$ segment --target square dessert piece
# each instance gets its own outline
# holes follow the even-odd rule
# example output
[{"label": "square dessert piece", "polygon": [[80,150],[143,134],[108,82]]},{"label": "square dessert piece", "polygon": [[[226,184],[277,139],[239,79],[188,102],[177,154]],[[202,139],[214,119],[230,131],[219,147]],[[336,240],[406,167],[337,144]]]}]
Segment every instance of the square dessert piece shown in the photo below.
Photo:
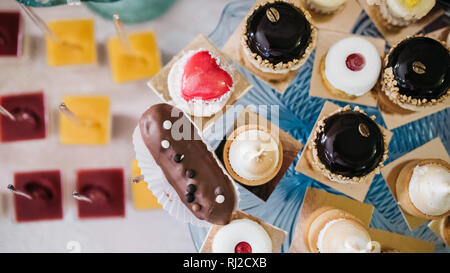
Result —
[{"label": "square dessert piece", "polygon": [[0,14],[0,57],[18,57],[22,56],[23,50],[23,19],[20,13],[15,11],[2,11]]},{"label": "square dessert piece", "polygon": [[131,81],[145,78],[149,78],[156,74],[161,69],[161,62],[155,35],[153,32],[144,32],[140,33],[131,34],[128,36],[131,48],[131,52],[127,52],[126,48],[121,43],[118,37],[113,37],[108,40],[108,50],[112,73],[114,82],[119,83]]},{"label": "square dessert piece", "polygon": [[[132,183],[132,189],[135,208],[138,210],[158,209],[163,207],[158,203],[158,199],[155,197],[150,189],[148,189],[147,182],[143,181],[138,182],[140,183]],[[132,160],[132,169],[131,173],[133,178],[138,177],[142,174],[138,164],[137,160]]]},{"label": "square dessert piece", "polygon": [[44,92],[33,92],[31,93],[5,95],[0,97],[0,105],[14,116],[16,120],[13,120],[6,116],[0,114],[0,138],[1,142],[8,142],[24,140],[43,139],[46,137],[46,119],[44,101]]},{"label": "square dessert piece", "polygon": [[104,145],[109,144],[111,128],[110,103],[109,98],[104,96],[66,96],[63,100],[66,105],[75,115],[81,122],[77,122],[60,113],[60,137],[61,143],[66,144],[91,145]]},{"label": "square dessert piece", "polygon": [[58,66],[83,64],[96,63],[97,61],[96,47],[94,33],[94,21],[89,19],[84,19],[80,20],[73,20],[57,21],[49,23],[48,26],[58,39],[57,42],[46,36],[48,64],[51,66]]},{"label": "square dessert piece", "polygon": [[76,189],[79,194],[90,199],[93,202],[82,201],[78,201],[78,214],[79,218],[119,217],[125,217],[125,199],[124,176],[123,169],[118,168],[116,169],[100,169],[78,170],[77,173]]},{"label": "square dessert piece", "polygon": [[53,170],[50,171],[18,172],[14,174],[14,185],[17,190],[25,193],[31,196],[31,200],[25,197],[17,195],[14,195],[14,199],[16,220],[20,222],[48,220],[63,219],[62,200],[62,193],[61,176],[59,170]]}]

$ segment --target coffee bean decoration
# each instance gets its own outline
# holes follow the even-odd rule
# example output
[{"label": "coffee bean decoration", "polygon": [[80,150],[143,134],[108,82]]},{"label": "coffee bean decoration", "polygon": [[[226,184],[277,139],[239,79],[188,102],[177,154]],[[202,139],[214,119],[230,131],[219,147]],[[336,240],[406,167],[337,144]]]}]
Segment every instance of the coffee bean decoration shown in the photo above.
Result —
[{"label": "coffee bean decoration", "polygon": [[194,184],[189,184],[186,189],[187,191],[187,193],[192,193],[196,192],[197,188]]},{"label": "coffee bean decoration", "polygon": [[280,15],[277,9],[273,7],[270,7],[270,8],[266,10],[266,15],[270,22],[275,23],[280,19]]},{"label": "coffee bean decoration", "polygon": [[184,159],[184,155],[182,154],[176,154],[174,157],[174,161],[177,163],[179,163]]},{"label": "coffee bean decoration", "polygon": [[366,138],[369,137],[370,133],[370,131],[368,127],[364,123],[360,123],[358,127],[359,132],[362,136]]},{"label": "coffee bean decoration", "polygon": [[194,178],[195,176],[195,171],[191,169],[188,169],[186,172],[186,176],[189,178]]},{"label": "coffee bean decoration", "polygon": [[424,74],[426,71],[426,67],[423,63],[419,61],[415,61],[414,63],[413,61],[412,67],[415,73],[420,74]]},{"label": "coffee bean decoration", "polygon": [[193,193],[188,193],[187,195],[186,193],[186,198],[188,203],[192,203],[195,199],[195,197]]}]

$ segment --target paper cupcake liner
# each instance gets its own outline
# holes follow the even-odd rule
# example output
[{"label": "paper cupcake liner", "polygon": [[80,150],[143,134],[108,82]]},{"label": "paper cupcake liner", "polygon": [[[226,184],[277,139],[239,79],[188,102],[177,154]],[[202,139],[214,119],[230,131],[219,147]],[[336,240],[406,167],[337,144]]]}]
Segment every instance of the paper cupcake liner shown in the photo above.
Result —
[{"label": "paper cupcake liner", "polygon": [[[181,200],[176,191],[167,180],[162,170],[156,162],[143,141],[140,130],[139,125],[135,129],[133,135],[133,143],[136,155],[136,159],[138,162],[138,166],[141,170],[141,175],[143,175],[149,189],[158,200],[158,201],[169,214],[178,220],[183,222],[192,224],[201,227],[209,227],[213,225],[205,220],[199,219],[187,208]],[[218,162],[218,163],[224,174],[228,176],[234,187],[236,196],[236,202],[235,209],[238,209],[239,197],[239,192],[237,186],[225,170],[223,166]],[[216,161],[219,160],[212,153]],[[208,150],[211,150],[207,144]]]}]

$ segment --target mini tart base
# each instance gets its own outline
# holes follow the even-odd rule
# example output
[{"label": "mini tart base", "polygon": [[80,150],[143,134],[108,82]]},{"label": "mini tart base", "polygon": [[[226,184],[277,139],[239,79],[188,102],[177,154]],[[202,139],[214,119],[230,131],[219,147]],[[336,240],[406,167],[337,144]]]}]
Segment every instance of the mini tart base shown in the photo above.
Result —
[{"label": "mini tart base", "polygon": [[447,246],[450,246],[450,216],[445,216],[447,217],[443,217],[440,221],[440,236],[441,238]]},{"label": "mini tart base", "polygon": [[[345,184],[357,184],[364,183],[369,176],[380,173],[380,170],[384,165],[385,160],[388,158],[388,146],[387,137],[382,127],[378,125],[379,128],[383,136],[384,148],[384,154],[377,167],[369,173],[363,176],[357,177],[348,177],[341,175],[333,173],[327,169],[325,165],[319,159],[316,145],[315,141],[319,133],[321,133],[325,124],[324,120],[333,115],[342,111],[348,111],[353,109],[348,105],[339,109],[325,116],[317,122],[317,125],[312,134],[310,145],[313,158],[312,166],[315,168],[332,181]],[[367,114],[357,106],[352,111],[357,111],[363,114]],[[374,120],[376,116],[372,116],[371,119]]]},{"label": "mini tart base", "polygon": [[315,4],[310,0],[307,0],[305,1],[308,8],[309,9],[313,12],[324,15],[330,15],[335,13],[339,11],[344,7],[346,3],[343,4],[334,10],[330,11],[323,11],[320,6],[318,6]]},{"label": "mini tart base", "polygon": [[[234,131],[227,139],[223,151],[223,158],[225,167],[232,178],[239,182],[248,186],[257,186],[265,184],[271,180],[277,175],[281,168],[283,160],[283,148],[281,142],[278,137],[272,131],[265,127],[257,125],[252,124],[241,126]],[[257,180],[249,180],[242,177],[237,174],[233,169],[230,163],[229,158],[229,151],[231,144],[236,137],[240,134],[249,130],[260,130],[268,133],[274,138],[278,145],[279,155],[279,160],[277,166],[271,174],[265,178]]]},{"label": "mini tart base", "polygon": [[327,79],[325,73],[325,62],[327,54],[325,54],[321,59],[319,68],[321,76],[322,81],[327,90],[332,94],[340,97],[348,99],[352,99],[352,100],[357,98],[357,96],[347,94],[346,92],[338,89],[332,86],[330,82]]},{"label": "mini tart base", "polygon": [[307,60],[314,49],[316,41],[317,33],[316,29],[312,23],[311,16],[308,11],[299,5],[292,1],[286,1],[290,4],[294,6],[302,11],[307,21],[309,22],[311,31],[311,35],[309,43],[304,53],[301,58],[293,60],[287,63],[281,62],[277,64],[270,63],[268,60],[264,60],[261,56],[256,53],[252,52],[247,43],[247,38],[246,34],[248,18],[260,7],[271,3],[280,2],[287,2],[282,0],[270,0],[263,3],[256,4],[244,20],[244,23],[242,27],[241,38],[241,48],[244,61],[252,64],[253,67],[262,72],[265,77],[269,78],[274,74],[280,74],[285,75],[290,71],[294,71],[299,69]]},{"label": "mini tart base", "polygon": [[[430,100],[424,99],[423,100],[417,99],[401,94],[397,85],[397,81],[394,79],[393,68],[387,66],[389,57],[395,48],[401,43],[409,39],[416,37],[423,37],[423,35],[415,35],[404,39],[391,48],[385,57],[384,62],[385,67],[382,74],[381,87],[381,91],[394,103],[404,109],[412,111],[420,111],[426,107],[430,107],[436,105],[445,101],[450,95],[450,88],[448,89],[446,94],[442,95],[439,99],[434,99]],[[450,47],[445,42],[435,39],[437,41],[441,43],[445,47],[450,51]]]},{"label": "mini tart base", "polygon": [[421,166],[430,164],[434,164],[438,165],[443,166],[450,170],[450,164],[443,160],[439,159],[426,159],[422,160],[413,160],[406,164],[401,170],[397,178],[396,183],[396,193],[398,202],[401,207],[409,214],[420,218],[429,219],[438,219],[445,216],[450,215],[450,211],[442,215],[434,216],[425,214],[415,207],[410,198],[409,193],[409,186],[411,178],[413,174],[414,168],[417,166]]},{"label": "mini tart base", "polygon": [[288,78],[288,77],[290,73],[295,72],[293,71],[289,71],[285,73],[277,73],[263,72],[252,63],[244,51],[243,46],[239,47],[239,54],[242,61],[248,70],[255,75],[261,78],[271,82],[280,82]]},{"label": "mini tart base", "polygon": [[351,214],[345,211],[336,208],[330,207],[321,207],[313,212],[308,218],[304,224],[302,229],[302,233],[305,245],[308,251],[312,253],[320,253],[317,245],[318,239],[320,232],[325,226],[328,222],[339,219],[346,219],[354,221],[364,227],[363,223],[357,218]]}]

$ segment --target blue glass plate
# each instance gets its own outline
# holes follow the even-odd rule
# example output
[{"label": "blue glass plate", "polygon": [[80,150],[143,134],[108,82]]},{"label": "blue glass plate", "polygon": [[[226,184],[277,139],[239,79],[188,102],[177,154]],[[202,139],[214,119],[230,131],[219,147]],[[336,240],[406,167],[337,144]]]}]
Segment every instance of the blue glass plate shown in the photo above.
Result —
[{"label": "blue glass plate", "polygon": [[[280,108],[279,120],[281,128],[305,144],[325,101],[326,100],[309,96],[309,88],[314,57],[314,52],[283,95],[272,89],[266,84],[241,67],[239,69],[253,85],[253,89],[237,102],[238,104],[271,105],[278,104]],[[288,234],[281,252],[288,252],[294,229],[305,191],[308,186],[322,189],[335,194],[342,194],[294,170],[298,160],[298,156],[268,200],[264,202],[239,185],[239,189],[241,198],[240,209],[247,212],[287,231]],[[376,175],[364,202],[374,205],[375,209],[370,227],[407,235],[436,243],[436,252],[450,252],[450,248],[446,248],[444,243],[428,228],[426,224],[412,231],[409,230],[389,189],[381,175]],[[393,130],[394,135],[389,146],[389,158],[386,163],[395,159],[437,137],[441,139],[448,151],[450,147],[450,132],[449,128],[450,108],[426,117]],[[231,3],[225,7],[218,25],[209,37],[220,48],[224,45],[235,29],[246,15],[254,3],[254,0],[244,0]],[[363,11],[352,32],[364,35],[378,37],[382,37],[367,15]],[[207,233],[207,229],[189,225],[195,247],[199,250]],[[373,107],[361,106],[370,115],[375,115],[377,124],[385,125],[378,109]],[[339,101],[332,101],[337,104],[343,106],[347,104]]]}]

